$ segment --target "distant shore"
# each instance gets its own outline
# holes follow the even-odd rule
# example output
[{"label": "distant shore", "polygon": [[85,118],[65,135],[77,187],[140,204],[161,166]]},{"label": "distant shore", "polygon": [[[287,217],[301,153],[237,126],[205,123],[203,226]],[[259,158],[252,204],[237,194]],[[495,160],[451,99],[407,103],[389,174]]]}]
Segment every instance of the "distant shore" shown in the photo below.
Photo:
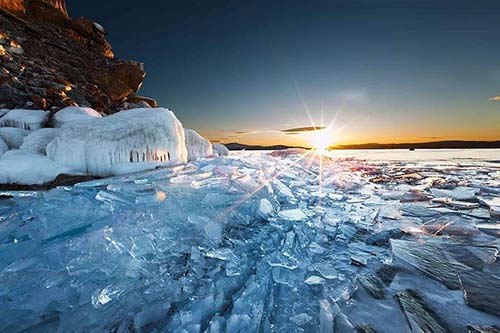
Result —
[{"label": "distant shore", "polygon": [[[391,143],[387,144],[371,143],[348,145],[341,145],[330,147],[333,150],[344,150],[351,149],[355,150],[376,149],[496,149],[500,148],[500,140],[496,141],[471,141],[451,140],[449,141],[439,141],[415,143]],[[258,145],[249,145],[238,143],[229,143],[225,146],[230,150],[279,150],[293,148],[310,149],[310,148],[299,146],[275,145],[268,146]]]}]

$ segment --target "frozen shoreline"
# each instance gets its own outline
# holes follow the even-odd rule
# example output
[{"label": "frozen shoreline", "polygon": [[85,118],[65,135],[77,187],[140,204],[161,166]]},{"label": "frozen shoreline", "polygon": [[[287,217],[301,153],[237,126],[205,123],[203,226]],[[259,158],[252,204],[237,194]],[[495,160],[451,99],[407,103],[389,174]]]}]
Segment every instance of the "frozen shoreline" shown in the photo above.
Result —
[{"label": "frozen shoreline", "polygon": [[[96,110],[82,107],[68,107],[59,111],[49,118],[49,112],[38,110],[6,110],[0,117],[0,188],[13,188],[48,188],[62,184],[59,180],[62,176],[67,183],[85,176],[103,177],[131,173],[184,163],[195,159],[214,155],[212,144],[192,129],[183,128],[182,124],[170,110],[163,108],[145,108],[125,110],[103,118]],[[216,155],[227,154],[221,146]]]}]

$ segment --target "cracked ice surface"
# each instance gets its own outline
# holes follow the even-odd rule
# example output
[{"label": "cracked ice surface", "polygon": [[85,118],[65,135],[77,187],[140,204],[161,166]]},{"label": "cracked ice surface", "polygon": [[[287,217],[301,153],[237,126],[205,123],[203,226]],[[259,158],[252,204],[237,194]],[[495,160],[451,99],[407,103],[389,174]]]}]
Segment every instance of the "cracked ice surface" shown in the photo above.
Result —
[{"label": "cracked ice surface", "polygon": [[424,159],[399,160],[393,156],[363,159],[332,156],[315,157],[313,152],[283,151],[270,153],[240,153],[217,159],[202,159],[183,166],[94,181],[44,192],[8,192],[0,202],[0,332],[403,332],[493,332],[500,324],[500,266],[498,256],[500,244],[499,204],[500,192],[500,162],[480,155],[470,159]]}]

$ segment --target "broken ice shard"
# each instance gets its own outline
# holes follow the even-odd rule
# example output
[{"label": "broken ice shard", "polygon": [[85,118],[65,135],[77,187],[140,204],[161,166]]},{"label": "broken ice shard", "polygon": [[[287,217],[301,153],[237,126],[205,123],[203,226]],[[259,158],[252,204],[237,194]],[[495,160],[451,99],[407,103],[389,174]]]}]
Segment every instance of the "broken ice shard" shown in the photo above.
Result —
[{"label": "broken ice shard", "polygon": [[407,290],[397,293],[395,297],[400,305],[403,312],[404,313],[412,332],[423,332],[444,333],[451,332],[442,322],[425,304],[413,290]]}]

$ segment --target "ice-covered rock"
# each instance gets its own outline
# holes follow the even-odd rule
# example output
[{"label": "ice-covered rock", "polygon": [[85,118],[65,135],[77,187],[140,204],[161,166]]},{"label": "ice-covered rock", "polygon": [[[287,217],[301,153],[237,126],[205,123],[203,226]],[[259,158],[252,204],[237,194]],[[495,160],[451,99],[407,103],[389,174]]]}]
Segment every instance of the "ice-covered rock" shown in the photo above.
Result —
[{"label": "ice-covered rock", "polygon": [[186,128],[184,131],[186,143],[186,146],[188,154],[188,160],[192,161],[196,159],[211,156],[213,153],[212,144],[206,139],[200,135],[195,131],[191,129]]},{"label": "ice-covered rock", "polygon": [[224,145],[220,143],[213,143],[212,145],[214,153],[215,153],[219,156],[226,156],[230,153],[229,152],[228,148]]},{"label": "ice-covered rock", "polygon": [[8,152],[9,148],[2,138],[0,136],[0,158],[7,150]]},{"label": "ice-covered rock", "polygon": [[45,155],[46,153],[46,148],[49,143],[56,137],[60,130],[53,128],[43,128],[32,132],[24,138],[24,140],[20,148],[22,150]]},{"label": "ice-covered rock", "polygon": [[15,127],[27,130],[36,130],[42,128],[48,119],[48,112],[41,110],[33,110],[15,109],[10,111],[6,114],[0,118],[0,127]]},{"label": "ice-covered rock", "polygon": [[47,147],[47,156],[54,161],[84,173],[99,176],[111,175],[128,166],[135,168],[140,166],[131,164],[139,163],[148,168],[153,168],[160,165],[172,165],[187,162],[187,153],[182,125],[171,111],[162,108],[148,109],[144,108],[124,111],[102,118],[95,118],[80,122],[67,124],[61,128],[61,132]]},{"label": "ice-covered rock", "polygon": [[73,174],[72,170],[64,166],[59,165],[42,155],[20,150],[12,150],[5,153],[0,159],[0,184],[11,184],[34,185],[44,184],[53,181],[59,174]]},{"label": "ice-covered rock", "polygon": [[59,111],[53,116],[52,125],[55,127],[60,127],[65,124],[76,121],[80,121],[87,120],[93,118],[98,118],[102,117],[98,112],[91,108],[85,107],[80,107],[70,106],[72,107],[67,107]]},{"label": "ice-covered rock", "polygon": [[12,110],[9,109],[0,109],[0,118],[6,114]]},{"label": "ice-covered rock", "polygon": [[9,127],[0,127],[0,136],[10,149],[17,149],[21,146],[23,142],[25,137],[30,134],[30,131],[19,128]]}]

